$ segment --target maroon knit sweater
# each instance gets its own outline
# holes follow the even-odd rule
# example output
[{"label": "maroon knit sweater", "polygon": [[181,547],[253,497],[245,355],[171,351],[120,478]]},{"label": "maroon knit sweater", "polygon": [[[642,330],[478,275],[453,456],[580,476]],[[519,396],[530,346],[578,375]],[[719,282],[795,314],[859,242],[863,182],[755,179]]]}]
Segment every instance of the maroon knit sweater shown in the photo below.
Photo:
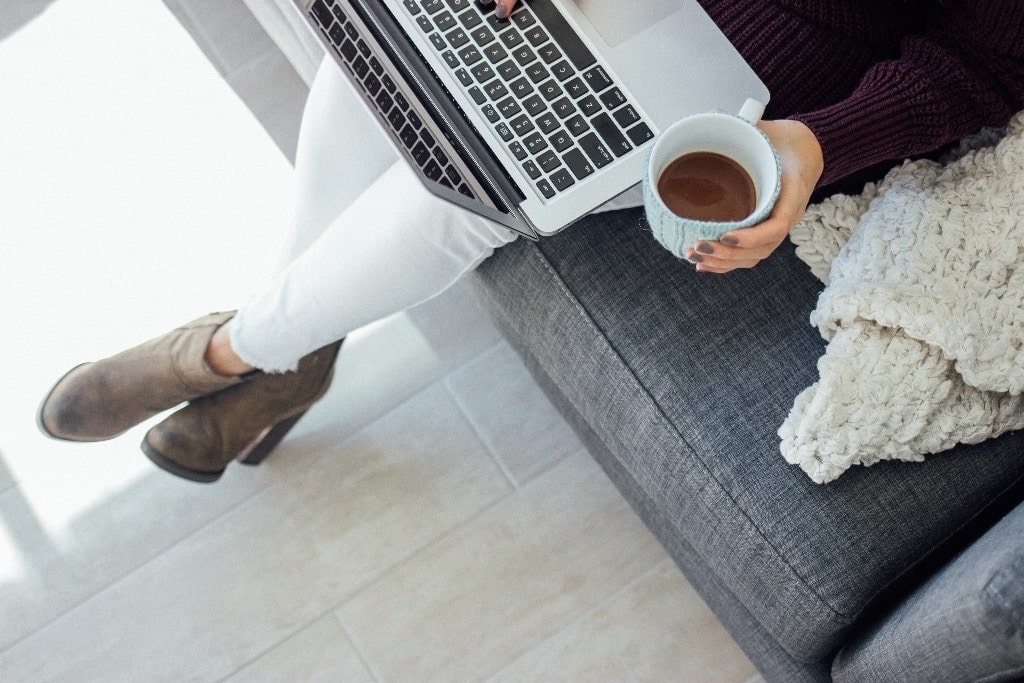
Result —
[{"label": "maroon knit sweater", "polygon": [[985,126],[1001,127],[1024,106],[1024,0],[700,0],[703,6],[767,85],[773,97],[764,117],[798,119],[811,128],[822,144],[826,169],[819,185],[826,185],[881,162],[896,161],[930,152]]}]

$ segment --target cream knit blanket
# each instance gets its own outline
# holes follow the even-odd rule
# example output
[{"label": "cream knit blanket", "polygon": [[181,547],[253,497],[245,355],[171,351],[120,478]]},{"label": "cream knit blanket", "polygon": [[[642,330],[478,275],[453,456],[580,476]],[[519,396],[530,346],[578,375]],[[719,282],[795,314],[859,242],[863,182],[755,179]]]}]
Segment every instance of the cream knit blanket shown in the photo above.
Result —
[{"label": "cream knit blanket", "polygon": [[918,461],[961,443],[976,443],[1024,425],[1024,127],[1024,111],[1015,117],[1003,135],[988,131],[965,141],[958,153],[940,163],[925,161],[907,162],[858,196],[835,196],[809,208],[804,221],[791,232],[799,256],[826,285],[810,318],[829,344],[818,364],[820,380],[800,394],[779,432],[782,452],[787,462],[799,465],[817,484],[833,481],[852,465],[872,465],[886,459]]}]

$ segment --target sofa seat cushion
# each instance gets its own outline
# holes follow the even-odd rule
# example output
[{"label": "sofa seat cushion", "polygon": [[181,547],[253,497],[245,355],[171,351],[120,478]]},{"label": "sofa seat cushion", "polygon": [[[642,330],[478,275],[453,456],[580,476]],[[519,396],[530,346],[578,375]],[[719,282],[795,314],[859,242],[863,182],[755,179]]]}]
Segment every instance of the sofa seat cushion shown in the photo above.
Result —
[{"label": "sofa seat cushion", "polygon": [[923,464],[893,462],[851,470],[831,485],[817,485],[782,459],[776,432],[800,391],[815,381],[824,343],[807,321],[821,287],[786,244],[756,269],[720,276],[699,273],[656,244],[638,209],[590,216],[564,232],[534,244],[521,240],[498,251],[478,273],[504,328],[514,334],[667,520],[656,532],[668,548],[675,537],[682,538],[784,650],[799,661],[818,661],[834,650],[867,608],[889,598],[887,592],[994,505],[1016,495],[1024,474],[1021,433],[931,457]]},{"label": "sofa seat cushion", "polygon": [[844,647],[835,660],[832,673],[836,681],[925,680],[930,681],[1008,681],[1024,679],[1024,507],[1022,503],[885,618]]}]

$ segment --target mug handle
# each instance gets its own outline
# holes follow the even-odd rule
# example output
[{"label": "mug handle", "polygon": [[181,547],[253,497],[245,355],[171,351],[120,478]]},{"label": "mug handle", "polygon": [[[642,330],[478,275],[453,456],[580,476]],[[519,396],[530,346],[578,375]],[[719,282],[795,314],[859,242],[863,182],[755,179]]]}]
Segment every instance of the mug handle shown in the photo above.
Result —
[{"label": "mug handle", "polygon": [[756,124],[760,119],[764,111],[766,105],[758,100],[749,97],[744,103],[739,112],[739,117],[752,124]]}]

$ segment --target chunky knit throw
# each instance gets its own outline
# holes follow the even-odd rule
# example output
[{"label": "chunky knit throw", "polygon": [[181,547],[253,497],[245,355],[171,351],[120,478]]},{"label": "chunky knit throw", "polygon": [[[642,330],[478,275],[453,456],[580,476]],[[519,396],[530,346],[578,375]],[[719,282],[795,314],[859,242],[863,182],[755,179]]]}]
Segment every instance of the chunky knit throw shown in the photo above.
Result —
[{"label": "chunky knit throw", "polygon": [[918,461],[961,443],[975,443],[1024,425],[1024,111],[1013,118],[1004,135],[988,131],[966,140],[957,154],[940,161],[909,161],[857,196],[837,195],[809,208],[805,219],[791,234],[799,256],[826,286],[810,319],[829,343],[818,365],[820,380],[799,395],[780,431],[782,455],[820,484],[833,481],[852,465],[872,465],[886,459]]}]

